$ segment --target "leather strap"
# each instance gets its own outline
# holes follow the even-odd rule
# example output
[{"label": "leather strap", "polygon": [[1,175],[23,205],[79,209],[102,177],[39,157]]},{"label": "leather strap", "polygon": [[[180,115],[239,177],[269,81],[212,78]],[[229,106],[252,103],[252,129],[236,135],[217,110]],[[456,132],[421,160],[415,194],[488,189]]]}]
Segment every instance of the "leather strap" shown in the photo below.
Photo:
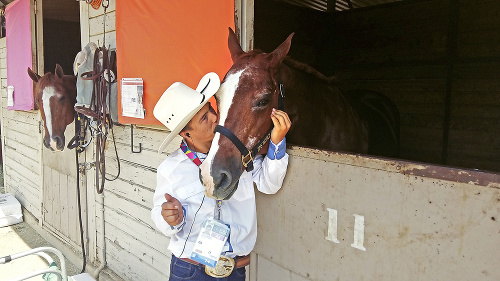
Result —
[{"label": "leather strap", "polygon": [[[240,268],[249,265],[250,261],[250,255],[245,255],[247,256],[239,256],[235,258],[235,268]],[[200,265],[204,267],[204,265],[197,262],[188,258],[182,258],[180,259],[188,263],[198,266]]]}]

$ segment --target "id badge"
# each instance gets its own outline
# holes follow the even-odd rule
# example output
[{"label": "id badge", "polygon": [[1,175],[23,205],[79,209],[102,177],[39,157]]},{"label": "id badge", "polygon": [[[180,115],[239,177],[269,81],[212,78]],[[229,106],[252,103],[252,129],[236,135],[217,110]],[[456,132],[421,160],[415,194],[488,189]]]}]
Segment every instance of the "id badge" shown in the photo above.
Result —
[{"label": "id badge", "polygon": [[230,228],[226,225],[219,221],[211,218],[204,221],[199,235],[198,236],[192,251],[190,259],[211,267],[215,267],[221,255],[224,246],[229,236],[230,232]]}]

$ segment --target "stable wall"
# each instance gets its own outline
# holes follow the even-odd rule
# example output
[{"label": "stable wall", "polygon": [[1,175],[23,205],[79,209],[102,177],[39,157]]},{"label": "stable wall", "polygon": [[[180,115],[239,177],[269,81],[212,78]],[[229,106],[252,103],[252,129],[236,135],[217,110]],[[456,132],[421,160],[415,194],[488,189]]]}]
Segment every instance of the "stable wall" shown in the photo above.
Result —
[{"label": "stable wall", "polygon": [[276,195],[258,195],[258,238],[251,266],[252,280],[266,281],[277,280],[285,281],[308,280],[402,280],[500,280],[500,245],[499,240],[500,222],[500,175],[454,169],[423,164],[373,158],[294,147],[287,151],[291,155],[288,170],[283,187]]},{"label": "stable wall", "polygon": [[[130,125],[115,125],[113,129],[120,165],[120,175],[115,181],[106,181],[104,191],[105,243],[106,267],[100,276],[101,280],[164,280],[168,274],[168,265],[170,261],[170,256],[166,250],[169,239],[155,229],[154,225],[150,218],[153,193],[156,186],[156,168],[166,156],[157,153],[157,149],[166,134],[158,129],[134,127],[134,151],[139,151],[139,143],[142,147],[141,153],[131,153],[131,130]],[[104,34],[104,9],[95,10],[85,3],[81,4],[80,9],[82,41],[83,47],[89,42],[94,42],[102,46],[104,39],[107,47],[116,49],[115,20],[115,1],[109,1],[110,5],[106,12],[105,29]],[[94,252],[89,254],[89,258],[93,256],[94,266],[99,266],[103,259],[101,252],[103,245],[101,239],[102,231],[99,194],[97,195],[94,181],[96,169],[92,168],[87,173],[87,193],[91,202],[88,207],[89,239],[89,248]],[[108,135],[109,144],[106,153],[106,164],[107,178],[113,179],[118,173],[118,165],[114,150],[112,135]],[[92,142],[87,151],[93,153],[95,142]]]},{"label": "stable wall", "polygon": [[10,193],[20,201],[23,207],[31,213],[38,219],[42,216],[41,203],[41,168],[39,164],[41,157],[41,144],[42,140],[41,135],[36,133],[42,131],[39,122],[40,119],[38,111],[16,111],[7,109],[7,76],[6,53],[6,38],[0,38],[0,64],[1,94],[1,126],[2,146],[3,162],[4,184],[6,192]]},{"label": "stable wall", "polygon": [[[249,275],[255,280],[372,280],[374,275],[380,280],[410,278],[417,275],[427,280],[443,280],[446,273],[458,280],[495,280],[500,278],[499,270],[491,264],[498,259],[498,238],[498,175],[475,172],[432,168],[428,166],[297,148],[288,149],[291,155],[290,168],[283,189],[275,196],[258,195],[259,238]],[[107,267],[101,275],[101,280],[162,280],[167,278],[170,255],[166,250],[169,240],[155,229],[149,213],[156,184],[156,168],[167,155],[157,153],[157,149],[167,133],[163,129],[134,127],[134,151],[139,150],[138,144],[142,142],[142,152],[137,154],[131,152],[130,126],[117,125],[114,129],[121,169],[119,179],[107,182],[104,189],[106,256]],[[36,216],[40,216],[41,191],[40,162],[41,135],[38,111],[31,112],[5,111],[6,90],[2,87],[2,135],[4,139],[5,178],[7,190],[15,190],[26,209]],[[103,9],[96,11],[81,1],[82,44],[92,41],[101,43],[104,35],[111,48],[115,48],[114,21],[114,4],[112,0],[106,15],[106,33],[103,34]],[[87,171],[87,235],[89,261],[95,266],[100,265],[102,248],[99,203],[93,184],[94,168]],[[354,236],[354,214],[365,217],[364,239],[357,238],[366,251],[351,246]],[[109,179],[116,175],[117,166],[111,136],[106,158]],[[332,242],[333,214],[337,210],[338,222],[337,243]],[[5,87],[5,55],[0,55],[0,73]],[[180,141],[174,141],[167,151],[172,152]],[[26,165],[16,166],[17,160],[26,158]],[[87,155],[92,154],[93,142],[87,149]],[[450,178],[435,178],[442,173]],[[447,268],[453,269],[455,273],[443,272]],[[486,182],[477,175],[486,177]]]}]

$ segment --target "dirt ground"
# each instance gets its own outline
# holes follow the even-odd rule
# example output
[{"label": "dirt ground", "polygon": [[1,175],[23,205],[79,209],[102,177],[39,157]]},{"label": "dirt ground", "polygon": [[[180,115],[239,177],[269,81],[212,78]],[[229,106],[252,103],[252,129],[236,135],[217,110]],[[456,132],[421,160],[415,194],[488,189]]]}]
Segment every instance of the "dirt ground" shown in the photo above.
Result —
[{"label": "dirt ground", "polygon": [[[31,227],[25,222],[5,227],[0,227],[0,257],[14,254],[29,250],[37,247],[48,246],[53,247]],[[32,255],[14,260],[6,264],[0,264],[0,281],[5,281],[20,277],[28,273],[38,270],[48,268],[48,264],[41,258],[35,255]],[[70,276],[80,273],[82,265],[76,266],[72,264],[66,259],[67,274]],[[0,194],[6,193],[3,185],[3,175],[1,172],[1,165],[0,168]],[[38,276],[26,280],[43,280],[42,276]],[[56,256],[51,254],[52,257],[59,266],[60,264]]]}]

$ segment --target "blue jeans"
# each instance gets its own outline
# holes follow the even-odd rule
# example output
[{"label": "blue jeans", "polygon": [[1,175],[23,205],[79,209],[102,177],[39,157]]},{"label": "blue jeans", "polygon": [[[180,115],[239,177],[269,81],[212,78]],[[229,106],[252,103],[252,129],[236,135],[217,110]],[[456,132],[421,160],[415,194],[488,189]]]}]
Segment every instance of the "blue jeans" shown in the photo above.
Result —
[{"label": "blue jeans", "polygon": [[230,276],[223,278],[215,278],[207,275],[203,265],[194,265],[176,257],[173,254],[172,257],[170,267],[170,276],[169,281],[193,280],[198,281],[245,281],[246,271],[245,267],[234,269]]}]

